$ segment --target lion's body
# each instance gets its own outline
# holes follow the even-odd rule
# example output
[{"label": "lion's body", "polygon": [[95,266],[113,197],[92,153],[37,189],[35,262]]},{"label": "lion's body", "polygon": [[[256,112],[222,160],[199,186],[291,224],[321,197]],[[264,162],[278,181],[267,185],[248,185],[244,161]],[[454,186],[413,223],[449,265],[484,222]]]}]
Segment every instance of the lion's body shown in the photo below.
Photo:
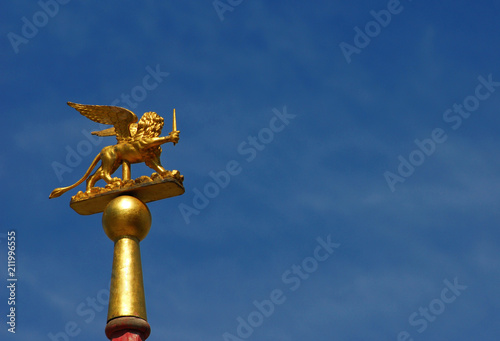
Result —
[{"label": "lion's body", "polygon": [[[161,150],[159,146],[154,147],[156,140],[159,138],[151,138],[149,139],[143,139],[131,142],[120,143],[115,145],[104,147],[100,153],[101,165],[87,180],[87,186],[86,190],[89,192],[91,187],[93,187],[98,180],[102,179],[108,183],[112,183],[114,181],[111,176],[125,161],[131,164],[145,162],[149,167],[153,169],[161,175],[167,171],[161,165],[160,157]],[[151,140],[149,144],[148,142],[143,140]]]}]

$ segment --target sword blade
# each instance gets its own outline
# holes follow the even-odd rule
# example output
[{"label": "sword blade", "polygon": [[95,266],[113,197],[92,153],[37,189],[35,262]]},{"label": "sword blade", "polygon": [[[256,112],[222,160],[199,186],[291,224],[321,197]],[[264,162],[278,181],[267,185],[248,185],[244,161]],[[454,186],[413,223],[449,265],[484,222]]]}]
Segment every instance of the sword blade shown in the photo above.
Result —
[{"label": "sword blade", "polygon": [[176,119],[176,115],[175,108],[173,110],[173,131],[177,131]]}]

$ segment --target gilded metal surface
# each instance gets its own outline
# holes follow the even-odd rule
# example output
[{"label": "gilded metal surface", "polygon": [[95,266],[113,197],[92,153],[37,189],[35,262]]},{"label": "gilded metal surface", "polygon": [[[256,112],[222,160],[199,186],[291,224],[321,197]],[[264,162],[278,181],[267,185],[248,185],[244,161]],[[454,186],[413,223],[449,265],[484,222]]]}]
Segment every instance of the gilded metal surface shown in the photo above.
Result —
[{"label": "gilded metal surface", "polygon": [[[175,108],[173,110],[173,126],[172,131],[177,131],[176,119],[176,115]],[[177,142],[175,141],[173,142],[174,146],[175,146]]]},{"label": "gilded metal surface", "polygon": [[147,320],[146,308],[143,281],[139,242],[136,238],[130,237],[124,237],[115,242],[110,292],[110,296],[107,317],[108,321],[116,317],[125,316],[135,316]]},{"label": "gilded metal surface", "polygon": [[[130,178],[129,164],[144,163],[155,171],[163,178],[171,177],[171,172],[163,168],[160,160],[161,150],[160,145],[170,142],[177,143],[179,139],[179,132],[176,127],[175,110],[173,118],[173,129],[168,136],[160,137],[161,131],[165,120],[154,112],[146,112],[139,121],[134,113],[124,108],[114,106],[92,105],[85,105],[69,102],[67,103],[86,117],[96,122],[113,125],[114,127],[92,133],[99,136],[116,136],[118,144],[104,147],[94,160],[82,178],[73,185],[54,189],[48,198],[57,197],[74,188],[87,179],[86,193],[92,196],[95,183],[102,179],[109,185],[120,187]],[[112,178],[112,174],[122,165],[123,169],[123,179],[117,178]],[[101,164],[91,176],[92,170],[96,167],[100,160]]]},{"label": "gilded metal surface", "polygon": [[131,173],[130,162],[124,160],[123,162],[122,160],[122,181],[127,181],[131,179]]},{"label": "gilded metal surface", "polygon": [[147,320],[139,241],[145,238],[149,231],[151,224],[151,215],[149,210],[143,202],[131,196],[121,196],[112,200],[104,211],[102,221],[104,230],[108,237],[115,242],[108,312],[108,321],[116,317],[133,316]]},{"label": "gilded metal surface", "polygon": [[[74,188],[86,180],[86,190],[78,192],[72,199],[70,205],[76,212],[86,215],[103,212],[102,223],[105,233],[114,243],[114,251],[108,315],[108,324],[106,333],[113,337],[131,331],[145,339],[149,336],[150,329],[147,318],[139,242],[147,236],[151,226],[151,214],[145,203],[184,194],[183,177],[177,170],[170,171],[163,168],[160,159],[162,144],[171,142],[175,145],[179,140],[179,133],[177,129],[175,108],[173,113],[172,132],[167,136],[160,137],[164,119],[153,112],[146,112],[139,121],[135,114],[127,109],[114,106],[85,105],[68,102],[68,104],[86,117],[96,122],[114,126],[91,134],[101,136],[116,136],[117,144],[104,147],[94,160],[82,178],[71,186],[54,189],[48,198],[57,197]],[[143,162],[155,171],[150,177],[142,176],[136,179],[131,179],[131,164]],[[110,177],[122,165],[122,179]],[[98,180],[103,180],[108,184],[103,188],[94,186]],[[100,161],[100,165],[95,172],[91,174]]]},{"label": "gilded metal surface", "polygon": [[[129,187],[127,182],[124,187],[108,190],[104,189],[100,192],[89,195],[83,192],[78,192],[78,194],[72,197],[70,205],[76,212],[82,215],[88,215],[103,212],[108,203],[115,198],[121,195],[129,195],[137,198],[146,203],[176,196],[183,194],[185,190],[181,182],[177,180],[175,173],[172,177],[163,179],[158,176],[152,179],[148,177],[144,176],[138,179],[132,180]],[[147,178],[143,181],[140,181],[144,178]]]},{"label": "gilded metal surface", "polygon": [[140,200],[134,197],[126,195],[122,195],[112,200],[106,207],[103,213],[102,220],[103,229],[108,237],[115,242],[120,238],[126,236],[137,238],[139,241],[144,239],[150,230],[151,224],[151,215],[147,206]]}]

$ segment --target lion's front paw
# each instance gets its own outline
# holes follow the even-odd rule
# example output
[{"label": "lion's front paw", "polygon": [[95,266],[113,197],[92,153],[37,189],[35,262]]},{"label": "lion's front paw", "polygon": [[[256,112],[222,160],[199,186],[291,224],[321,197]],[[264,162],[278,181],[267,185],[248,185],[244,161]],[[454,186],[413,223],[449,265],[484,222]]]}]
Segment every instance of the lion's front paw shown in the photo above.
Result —
[{"label": "lion's front paw", "polygon": [[166,170],[164,171],[159,173],[159,175],[162,176],[160,177],[164,179],[172,176],[172,172],[168,170]]},{"label": "lion's front paw", "polygon": [[116,177],[114,177],[111,182],[106,187],[110,189],[114,189],[122,187],[124,183],[123,182],[120,178]]}]

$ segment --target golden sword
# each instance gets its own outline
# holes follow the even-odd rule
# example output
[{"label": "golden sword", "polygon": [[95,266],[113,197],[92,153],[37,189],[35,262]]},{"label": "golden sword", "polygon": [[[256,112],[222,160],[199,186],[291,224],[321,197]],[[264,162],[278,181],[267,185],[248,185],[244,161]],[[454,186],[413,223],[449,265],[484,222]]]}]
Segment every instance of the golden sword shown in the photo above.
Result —
[{"label": "golden sword", "polygon": [[[173,126],[172,130],[173,132],[177,131],[176,119],[176,115],[175,108],[173,110]],[[176,144],[176,142],[173,142],[174,147]]]}]

